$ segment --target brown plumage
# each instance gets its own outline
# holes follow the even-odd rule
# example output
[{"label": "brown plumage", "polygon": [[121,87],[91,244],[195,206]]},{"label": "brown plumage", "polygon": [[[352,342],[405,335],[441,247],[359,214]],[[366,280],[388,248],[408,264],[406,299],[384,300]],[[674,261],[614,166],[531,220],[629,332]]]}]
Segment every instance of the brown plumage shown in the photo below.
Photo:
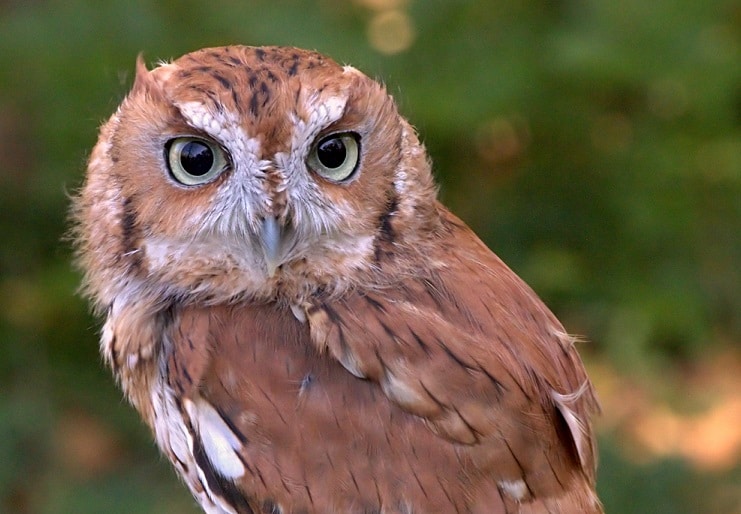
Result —
[{"label": "brown plumage", "polygon": [[139,62],[134,89],[103,129],[90,159],[87,180],[74,208],[80,262],[86,274],[85,287],[96,308],[107,315],[100,347],[126,394],[152,429],[160,446],[207,513],[602,513],[594,488],[596,455],[590,417],[598,406],[572,339],[538,297],[467,228],[438,202],[425,150],[382,86],[352,68],[340,66],[318,54],[292,48],[227,47],[198,51],[148,72]]}]

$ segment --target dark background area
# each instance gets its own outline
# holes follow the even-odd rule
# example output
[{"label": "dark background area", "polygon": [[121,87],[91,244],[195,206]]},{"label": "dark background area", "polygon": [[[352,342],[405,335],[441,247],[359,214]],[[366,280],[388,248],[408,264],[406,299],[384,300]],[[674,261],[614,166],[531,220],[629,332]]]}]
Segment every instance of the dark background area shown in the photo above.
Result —
[{"label": "dark background area", "polygon": [[150,65],[201,47],[228,44],[288,44],[316,49],[383,80],[430,149],[444,202],[467,221],[551,306],[570,332],[585,335],[581,350],[601,397],[599,491],[609,513],[741,513],[741,4],[730,0],[548,0],[144,1],[0,1],[0,353],[0,512],[24,514],[69,513],[197,513],[193,500],[157,452],[146,429],[123,399],[97,354],[98,323],[75,292],[80,277],[72,267],[70,246],[62,240],[70,194],[79,186],[99,125],[112,113],[132,82],[135,57],[141,51]]}]

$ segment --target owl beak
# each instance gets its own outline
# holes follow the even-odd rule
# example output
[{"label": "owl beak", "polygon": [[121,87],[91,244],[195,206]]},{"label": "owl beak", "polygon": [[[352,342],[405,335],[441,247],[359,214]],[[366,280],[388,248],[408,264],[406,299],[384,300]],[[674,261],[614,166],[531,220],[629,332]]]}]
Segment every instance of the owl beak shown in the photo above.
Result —
[{"label": "owl beak", "polygon": [[272,278],[275,274],[276,269],[282,264],[283,250],[283,241],[284,237],[282,225],[275,216],[267,216],[262,222],[260,240],[266,263],[268,276]]}]

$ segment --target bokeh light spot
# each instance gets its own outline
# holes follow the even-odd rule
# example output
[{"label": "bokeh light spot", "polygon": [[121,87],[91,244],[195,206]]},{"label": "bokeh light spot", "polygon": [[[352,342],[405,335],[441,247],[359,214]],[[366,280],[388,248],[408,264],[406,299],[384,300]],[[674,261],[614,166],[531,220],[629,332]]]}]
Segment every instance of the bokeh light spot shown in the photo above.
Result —
[{"label": "bokeh light spot", "polygon": [[368,38],[372,47],[381,53],[389,55],[400,53],[408,49],[412,44],[415,38],[415,32],[411,18],[406,12],[394,9],[381,12],[373,16],[368,26]]}]

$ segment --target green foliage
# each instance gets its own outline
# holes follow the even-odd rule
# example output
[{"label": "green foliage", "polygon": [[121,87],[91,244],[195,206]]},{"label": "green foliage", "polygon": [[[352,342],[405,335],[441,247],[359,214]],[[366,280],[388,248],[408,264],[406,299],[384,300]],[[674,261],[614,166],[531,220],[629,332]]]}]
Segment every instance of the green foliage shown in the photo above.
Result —
[{"label": "green foliage", "polygon": [[734,499],[732,488],[741,481],[741,469],[725,477],[720,477],[713,473],[701,474],[687,466],[685,462],[677,460],[667,460],[642,466],[632,465],[625,461],[610,441],[603,441],[601,448],[601,473],[597,491],[607,508],[607,512],[622,513],[679,514],[712,513],[739,513],[738,490]]},{"label": "green foliage", "polygon": [[[131,81],[135,56],[142,50],[148,62],[174,57],[199,47],[227,44],[288,44],[317,49],[383,79],[430,148],[445,201],[553,306],[568,328],[595,341],[584,350],[608,359],[618,370],[641,378],[693,360],[709,348],[738,345],[741,335],[741,11],[733,0],[610,1],[604,0],[420,0],[399,4],[412,22],[415,38],[400,54],[382,55],[369,44],[368,26],[375,13],[360,2],[252,0],[99,2],[50,0],[0,5],[0,226],[5,239],[0,258],[0,511],[23,513],[90,512],[193,512],[191,500],[156,458],[149,437],[123,402],[96,354],[96,323],[74,291],[79,279],[70,266],[71,251],[63,241],[69,192],[78,187],[99,125],[114,110]],[[709,512],[716,506],[688,468],[669,461],[652,470],[629,466],[608,443],[601,487],[609,512]],[[58,426],[84,411],[114,441],[109,464],[90,474],[75,475],[66,461]],[[730,475],[713,477],[714,485],[732,483]]]}]

